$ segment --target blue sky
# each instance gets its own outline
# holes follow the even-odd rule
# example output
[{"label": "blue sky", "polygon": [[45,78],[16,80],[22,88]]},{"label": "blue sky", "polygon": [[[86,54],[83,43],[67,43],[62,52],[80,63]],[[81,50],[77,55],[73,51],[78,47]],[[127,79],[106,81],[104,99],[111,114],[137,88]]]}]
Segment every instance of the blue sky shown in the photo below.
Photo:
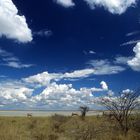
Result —
[{"label": "blue sky", "polygon": [[140,78],[140,7],[140,0],[98,0],[44,0],[40,1],[24,0],[0,0],[0,90],[0,105],[1,109],[27,109],[31,108],[40,109],[70,109],[75,108],[81,105],[87,105],[96,108],[95,103],[99,96],[127,89],[134,89],[139,88]]}]

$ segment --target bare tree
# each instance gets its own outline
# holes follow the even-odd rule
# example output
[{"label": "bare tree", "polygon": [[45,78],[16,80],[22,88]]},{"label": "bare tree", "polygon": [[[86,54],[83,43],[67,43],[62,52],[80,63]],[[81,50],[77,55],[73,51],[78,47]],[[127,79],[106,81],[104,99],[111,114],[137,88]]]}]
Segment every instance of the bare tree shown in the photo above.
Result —
[{"label": "bare tree", "polygon": [[128,124],[129,122],[129,118],[132,113],[136,113],[133,110],[140,104],[139,101],[140,94],[140,90],[133,91],[129,90],[125,90],[127,91],[123,91],[118,94],[118,96],[110,96],[102,97],[100,101],[101,104],[106,107],[108,111],[110,111],[111,114],[113,114],[113,116],[117,121],[119,124],[119,125],[124,133],[127,134],[129,128]]},{"label": "bare tree", "polygon": [[84,120],[87,112],[89,111],[89,107],[85,106],[80,106],[81,116],[82,119]]}]

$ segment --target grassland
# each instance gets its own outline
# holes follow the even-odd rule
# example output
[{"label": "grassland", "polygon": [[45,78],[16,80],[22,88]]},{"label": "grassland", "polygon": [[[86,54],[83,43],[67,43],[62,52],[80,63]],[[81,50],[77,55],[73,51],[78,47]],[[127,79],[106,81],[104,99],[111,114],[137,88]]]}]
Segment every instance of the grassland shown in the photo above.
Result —
[{"label": "grassland", "polygon": [[106,117],[96,116],[89,116],[84,119],[86,120],[82,120],[79,116],[69,117],[59,115],[55,115],[51,117],[29,117],[31,118],[25,117],[0,117],[0,140],[140,140],[140,117],[133,116],[131,120],[130,126],[130,130],[128,132],[127,137],[123,134],[115,120],[112,120]]}]

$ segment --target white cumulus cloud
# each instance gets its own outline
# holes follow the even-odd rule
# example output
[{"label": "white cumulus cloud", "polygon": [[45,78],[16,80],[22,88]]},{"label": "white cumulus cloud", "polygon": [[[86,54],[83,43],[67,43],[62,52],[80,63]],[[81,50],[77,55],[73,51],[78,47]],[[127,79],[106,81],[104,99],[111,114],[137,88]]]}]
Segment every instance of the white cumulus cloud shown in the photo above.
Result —
[{"label": "white cumulus cloud", "polygon": [[76,70],[72,72],[60,73],[50,73],[46,71],[47,72],[40,73],[32,76],[26,77],[28,78],[23,78],[23,81],[34,84],[37,84],[42,86],[43,85],[45,86],[50,84],[50,82],[54,81],[58,81],[62,79],[67,80],[75,80],[88,77],[93,74],[94,74],[94,69],[83,69],[81,70]]},{"label": "white cumulus cloud", "polygon": [[[0,105],[2,105],[2,107],[8,107],[9,109],[13,108],[20,109],[21,106],[22,110],[24,108],[36,108],[55,109],[70,109],[74,108],[76,109],[81,105],[87,105],[91,106],[94,104],[94,100],[96,100],[96,98],[94,98],[94,94],[97,93],[106,91],[107,93],[107,84],[104,82],[100,82],[102,83],[100,88],[92,87],[85,87],[77,88],[77,89],[71,84],[59,84],[55,82],[50,82],[50,84],[45,86],[42,91],[38,90],[38,87],[32,86],[25,82],[19,81],[11,80],[9,81],[4,81],[0,83]],[[32,94],[35,92],[37,94]]]},{"label": "white cumulus cloud", "polygon": [[101,81],[101,83],[100,83],[102,87],[103,88],[101,89],[108,90],[108,86],[106,82],[105,81]]},{"label": "white cumulus cloud", "polygon": [[134,54],[135,52],[135,57],[134,57],[126,63],[128,63],[128,64],[132,69],[136,71],[140,71],[140,42],[138,43],[137,44],[133,49]]},{"label": "white cumulus cloud", "polygon": [[23,103],[26,102],[27,102],[28,98],[30,98],[32,94],[33,91],[34,90],[27,87],[21,83],[17,81],[10,81],[8,82],[0,83],[0,102],[3,104],[13,104],[19,102]]},{"label": "white cumulus cloud", "polygon": [[23,78],[23,81],[28,82],[26,83],[38,84],[38,86],[45,86],[49,85],[52,80],[56,81],[56,80],[61,78],[62,75],[58,73],[48,73],[47,71],[42,73],[40,73],[32,76],[26,77],[28,78]]},{"label": "white cumulus cloud", "polygon": [[103,7],[107,10],[113,14],[120,14],[124,13],[127,9],[128,8],[135,5],[137,0],[84,0],[90,7],[91,9],[95,9],[97,7]]},{"label": "white cumulus cloud", "polygon": [[31,31],[28,26],[26,20],[25,16],[21,15],[23,16],[18,15],[18,10],[17,8],[12,1],[13,0],[0,0],[0,36],[4,36],[10,39],[18,40],[20,42],[24,43],[32,41],[32,35]]},{"label": "white cumulus cloud", "polygon": [[79,107],[81,105],[91,105],[91,101],[92,103],[94,99],[93,96],[93,94],[97,92],[102,92],[107,90],[103,88],[104,87],[98,88],[94,87],[90,88],[83,87],[79,89],[75,89],[72,84],[63,84],[51,83],[50,85],[43,90],[40,94],[33,97],[32,100],[37,104],[40,106],[44,106],[44,105],[48,108],[58,109],[56,108],[61,107],[61,109],[68,108],[70,105],[72,108]]}]

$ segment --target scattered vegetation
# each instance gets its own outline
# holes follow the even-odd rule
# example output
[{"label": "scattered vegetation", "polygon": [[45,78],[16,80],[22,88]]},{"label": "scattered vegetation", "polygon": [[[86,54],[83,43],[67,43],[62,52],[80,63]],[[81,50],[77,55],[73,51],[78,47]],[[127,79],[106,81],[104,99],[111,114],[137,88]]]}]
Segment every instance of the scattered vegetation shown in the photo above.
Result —
[{"label": "scattered vegetation", "polygon": [[82,120],[80,116],[68,117],[60,115],[55,114],[54,116],[50,117],[30,117],[32,118],[24,117],[0,117],[0,140],[108,140],[139,140],[140,138],[140,116],[139,114],[133,115],[131,116],[132,124],[129,129],[127,133],[127,135],[124,135],[119,127],[118,123],[113,119],[111,120],[106,117],[102,116],[86,116],[84,120]]},{"label": "scattered vegetation", "polygon": [[139,100],[140,90],[132,91],[128,90],[130,91],[124,91],[120,92],[118,96],[112,97],[102,98],[100,102],[102,105],[106,107],[106,108],[109,112],[110,119],[111,117],[115,117],[114,118],[118,123],[121,129],[125,134],[126,135],[130,127],[130,123],[133,121],[130,120],[130,116],[133,116],[131,115],[137,113],[133,111],[135,109],[140,106],[138,105],[140,104],[138,98]]},{"label": "scattered vegetation", "polygon": [[81,116],[82,120],[84,120],[87,112],[89,111],[89,107],[85,106],[80,106]]}]

